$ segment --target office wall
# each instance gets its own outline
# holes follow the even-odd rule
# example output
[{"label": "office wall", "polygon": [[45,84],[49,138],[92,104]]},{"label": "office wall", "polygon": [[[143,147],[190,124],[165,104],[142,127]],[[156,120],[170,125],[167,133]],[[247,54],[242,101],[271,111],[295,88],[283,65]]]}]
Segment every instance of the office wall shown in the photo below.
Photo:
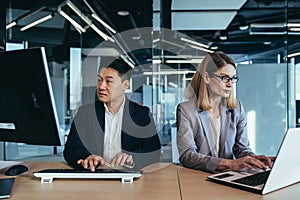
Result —
[{"label": "office wall", "polygon": [[242,101],[246,112],[248,124],[248,132],[251,144],[251,146],[255,152],[259,154],[276,155],[282,139],[288,126],[287,115],[289,101],[288,97],[290,93],[294,93],[296,91],[288,91],[288,86],[293,78],[289,75],[287,63],[280,64],[272,63],[267,64],[260,64],[238,65],[237,74],[240,80],[237,84],[237,98]]},{"label": "office wall", "polygon": [[95,101],[95,95],[97,80],[97,75],[99,64],[99,59],[96,57],[87,57],[83,60],[82,65],[82,71],[81,69],[82,75],[82,105],[90,103]]}]

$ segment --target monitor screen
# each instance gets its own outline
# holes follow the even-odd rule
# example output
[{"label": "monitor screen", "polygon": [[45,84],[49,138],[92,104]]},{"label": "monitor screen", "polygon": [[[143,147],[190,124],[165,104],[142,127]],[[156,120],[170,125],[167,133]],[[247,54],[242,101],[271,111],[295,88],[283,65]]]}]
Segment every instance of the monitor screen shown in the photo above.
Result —
[{"label": "monitor screen", "polygon": [[50,79],[45,51],[43,47],[39,48],[34,48],[10,51],[0,52],[0,126],[0,141],[27,143],[28,144],[41,145],[60,146],[59,126]]}]

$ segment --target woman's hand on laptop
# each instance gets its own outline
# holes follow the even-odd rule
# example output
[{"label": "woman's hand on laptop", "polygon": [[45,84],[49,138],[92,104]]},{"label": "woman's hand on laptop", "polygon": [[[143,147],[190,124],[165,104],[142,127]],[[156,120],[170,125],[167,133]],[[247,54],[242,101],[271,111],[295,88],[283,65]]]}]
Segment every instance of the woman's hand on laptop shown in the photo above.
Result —
[{"label": "woman's hand on laptop", "polygon": [[275,158],[274,157],[270,157],[263,155],[259,155],[255,156],[252,156],[255,158],[261,161],[265,164],[266,168],[264,168],[262,169],[272,168],[272,162]]},{"label": "woman's hand on laptop", "polygon": [[251,168],[256,167],[262,169],[267,169],[267,165],[263,162],[269,163],[268,162],[272,163],[271,162],[270,158],[269,158],[265,156],[246,156],[244,157],[232,160],[226,159],[221,160],[218,165],[217,168],[217,170],[240,170],[246,168],[253,169]]}]

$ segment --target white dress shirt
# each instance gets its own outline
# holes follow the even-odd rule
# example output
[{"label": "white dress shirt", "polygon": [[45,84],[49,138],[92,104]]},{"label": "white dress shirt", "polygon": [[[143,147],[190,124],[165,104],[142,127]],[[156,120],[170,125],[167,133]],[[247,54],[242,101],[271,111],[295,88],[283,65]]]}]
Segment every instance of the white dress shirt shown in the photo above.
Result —
[{"label": "white dress shirt", "polygon": [[220,116],[216,118],[212,117],[211,118],[211,124],[214,140],[215,144],[214,142],[214,156],[216,157],[220,157],[218,156],[219,154],[219,144],[221,129],[221,123]]},{"label": "white dress shirt", "polygon": [[108,162],[111,159],[118,153],[122,152],[121,141],[121,133],[123,117],[123,113],[125,101],[125,96],[123,102],[120,107],[118,112],[114,115],[109,111],[106,105],[107,104],[104,104],[105,110],[105,124],[104,145],[104,151],[103,156],[104,160]]}]

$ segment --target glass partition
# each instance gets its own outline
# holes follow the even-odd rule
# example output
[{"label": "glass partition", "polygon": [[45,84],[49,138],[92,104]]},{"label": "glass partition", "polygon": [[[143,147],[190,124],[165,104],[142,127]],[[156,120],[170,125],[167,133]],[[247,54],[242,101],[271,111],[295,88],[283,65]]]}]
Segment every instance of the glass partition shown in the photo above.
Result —
[{"label": "glass partition", "polygon": [[[234,1],[235,8],[230,9],[226,6],[203,7],[207,4],[198,5],[194,8],[188,7],[194,1],[188,1],[184,5],[175,0],[163,5],[160,0],[153,0],[152,21],[152,27],[134,27],[130,30],[115,33],[109,32],[111,40],[105,41],[92,30],[88,33],[81,33],[69,24],[64,27],[67,33],[53,34],[49,33],[45,37],[34,40],[26,35],[12,29],[8,30],[8,42],[18,43],[25,41],[28,47],[39,46],[45,46],[49,64],[49,68],[53,82],[63,138],[67,136],[70,124],[79,106],[95,100],[96,75],[101,58],[123,55],[125,60],[134,65],[130,88],[126,93],[131,100],[150,108],[155,120],[157,129],[162,146],[162,154],[161,161],[179,162],[176,145],[176,108],[179,103],[185,101],[184,92],[196,70],[197,66],[208,52],[217,51],[223,51],[233,57],[238,65],[237,72],[240,79],[235,89],[237,98],[242,101],[247,113],[249,138],[254,151],[259,154],[275,155],[287,128],[294,127],[300,124],[299,115],[296,111],[296,100],[300,101],[300,89],[299,44],[299,31],[297,27],[295,15],[300,12],[293,2],[287,0],[283,1],[285,6],[276,2],[265,4],[261,1]],[[57,149],[46,147],[34,147],[23,144],[1,143],[6,153],[5,159],[21,159],[25,157],[57,153],[62,151],[63,146]],[[253,13],[264,13],[270,10],[276,14],[266,16],[262,19],[256,19]],[[197,19],[204,19],[205,24],[198,24]],[[87,42],[89,37],[93,37],[92,44]],[[196,42],[201,42],[207,46],[200,46]],[[145,13],[141,12],[139,17],[142,18]],[[76,42],[71,42],[70,38],[75,38]],[[185,16],[187,21],[181,23]],[[11,12],[8,17],[13,18]],[[247,21],[240,16],[245,16]],[[271,17],[274,23],[270,22]],[[72,29],[72,33],[67,32]],[[54,36],[59,37],[59,41]]]},{"label": "glass partition", "polygon": [[[258,12],[263,12],[271,7],[276,10],[277,21],[282,23],[259,23],[254,20],[252,24],[248,23],[247,31],[241,36],[238,36],[237,31],[228,30],[227,38],[220,38],[223,42],[217,47],[213,41],[205,41],[205,38],[198,37],[198,42],[201,40],[209,44],[209,50],[223,51],[233,57],[238,65],[237,72],[240,80],[236,86],[236,95],[238,99],[242,101],[245,108],[248,122],[248,134],[250,141],[250,145],[255,153],[275,156],[280,146],[281,141],[287,129],[295,126],[296,110],[295,100],[299,95],[296,89],[300,87],[299,82],[299,71],[297,67],[298,58],[289,55],[292,53],[299,50],[296,44],[299,40],[296,36],[299,32],[291,30],[290,26],[294,19],[295,8],[291,9],[292,5],[288,5],[289,1],[286,1],[286,7],[276,7],[276,3],[259,7],[241,8],[243,13]],[[184,44],[183,48],[181,43],[184,31],[178,31],[172,35],[164,36],[160,35],[160,45],[155,41],[156,47],[160,49],[157,54],[153,54],[153,60],[160,59],[159,64],[153,62],[153,74],[152,78],[158,81],[172,91],[172,95],[164,93],[164,90],[153,88],[152,92],[158,95],[152,95],[152,102],[164,102],[164,108],[170,108],[172,112],[173,117],[171,122],[176,122],[175,114],[176,104],[185,100],[183,92],[188,84],[191,77],[198,64],[207,52],[204,50],[189,52],[189,56],[181,54],[187,50],[190,45]],[[164,127],[171,131],[164,130],[160,132],[162,140],[163,148],[163,159],[167,160],[171,158],[173,162],[178,162],[178,157],[175,138],[176,134],[176,128],[175,123],[170,123],[170,119],[165,110],[158,107],[154,113],[157,119],[159,127]],[[178,74],[177,79],[171,78],[173,75],[165,75],[161,66],[167,66],[179,72],[187,69],[192,73],[183,76]],[[158,27],[162,19],[158,17],[163,11],[157,9],[159,2],[155,7],[153,19],[156,19],[156,27],[160,34],[167,32]],[[164,50],[165,45],[181,47],[181,51],[174,51],[172,56]],[[238,39],[246,34],[253,40],[259,40],[260,44],[256,46],[252,45],[253,41],[245,41]],[[231,43],[235,43],[232,50],[228,50],[228,48],[222,48],[222,44],[230,47]],[[176,64],[169,64],[173,55],[176,60],[171,62]],[[193,63],[191,59],[199,59],[198,63]],[[231,38],[237,38],[232,42],[226,39]],[[170,151],[166,148],[169,144],[171,146]],[[218,12],[227,11],[219,8]],[[172,86],[169,85],[169,79],[171,79]],[[206,9],[203,13],[207,13]],[[166,37],[168,40],[166,45]],[[189,38],[187,34],[185,37]]]}]

